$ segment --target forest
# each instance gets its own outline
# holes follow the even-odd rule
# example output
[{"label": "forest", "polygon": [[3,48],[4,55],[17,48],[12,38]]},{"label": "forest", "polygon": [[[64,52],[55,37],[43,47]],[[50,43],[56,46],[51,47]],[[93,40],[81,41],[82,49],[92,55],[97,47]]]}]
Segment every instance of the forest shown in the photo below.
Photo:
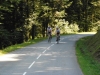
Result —
[{"label": "forest", "polygon": [[35,38],[46,37],[46,32],[48,25],[52,27],[53,28],[53,32],[55,31],[55,27],[57,27],[57,26],[61,29],[61,33],[64,34],[78,32],[85,32],[98,31],[96,30],[100,29],[100,0],[0,0],[0,49],[2,49],[8,46],[25,42],[31,39],[33,39],[34,41]]}]

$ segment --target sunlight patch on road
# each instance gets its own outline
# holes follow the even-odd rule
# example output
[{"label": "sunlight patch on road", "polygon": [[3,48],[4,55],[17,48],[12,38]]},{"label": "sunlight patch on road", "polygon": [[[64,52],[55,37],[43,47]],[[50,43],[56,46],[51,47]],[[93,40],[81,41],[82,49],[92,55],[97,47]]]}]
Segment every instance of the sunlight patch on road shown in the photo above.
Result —
[{"label": "sunlight patch on road", "polygon": [[67,70],[76,69],[74,68],[69,68],[57,67],[48,67],[47,70],[54,70],[52,71],[57,70]]},{"label": "sunlight patch on road", "polygon": [[34,71],[37,72],[47,72],[45,71]]},{"label": "sunlight patch on road", "polygon": [[64,43],[68,43],[66,42],[58,42],[64,44]]},{"label": "sunlight patch on road", "polygon": [[80,33],[76,33],[79,34],[96,34],[98,32],[82,32]]},{"label": "sunlight patch on road", "polygon": [[47,47],[23,47],[27,49],[29,48],[36,49],[45,49]]},{"label": "sunlight patch on road", "polygon": [[17,61],[21,59],[16,58],[21,56],[26,54],[8,54],[0,57],[0,61]]}]

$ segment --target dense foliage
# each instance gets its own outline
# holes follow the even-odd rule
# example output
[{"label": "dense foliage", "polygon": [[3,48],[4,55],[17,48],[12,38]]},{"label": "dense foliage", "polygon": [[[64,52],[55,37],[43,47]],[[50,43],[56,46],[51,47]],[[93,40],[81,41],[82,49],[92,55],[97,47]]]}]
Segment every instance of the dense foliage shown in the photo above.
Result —
[{"label": "dense foliage", "polygon": [[[97,26],[99,22],[100,16],[99,18],[100,12],[100,1],[98,0],[0,0],[0,48],[4,48],[10,45],[11,45],[24,42],[24,41],[28,41],[29,39],[33,39],[36,37],[45,37],[46,35],[46,30],[48,25],[51,25],[49,26],[53,27],[53,32],[57,24],[63,30],[62,33],[68,32],[70,30],[71,31],[75,31],[75,32],[79,30],[82,31],[89,31],[93,30],[92,28]],[[66,27],[67,29],[68,31],[66,31]],[[71,26],[68,26],[69,25]]]},{"label": "dense foliage", "polygon": [[99,21],[100,19],[100,15],[99,17],[100,13],[100,9],[99,11],[100,7],[100,0],[70,0],[68,1],[72,4],[67,8],[66,7],[66,11],[67,15],[66,14],[67,17],[66,18],[70,23],[75,22],[77,22],[79,26],[81,32],[82,31],[91,31],[94,26],[98,26],[95,24],[93,24]]}]

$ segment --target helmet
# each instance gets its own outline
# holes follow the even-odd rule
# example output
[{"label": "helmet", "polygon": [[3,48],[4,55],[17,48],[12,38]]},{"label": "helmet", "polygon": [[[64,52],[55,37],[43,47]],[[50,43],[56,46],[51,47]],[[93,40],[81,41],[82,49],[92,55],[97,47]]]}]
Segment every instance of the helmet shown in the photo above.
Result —
[{"label": "helmet", "polygon": [[58,29],[58,27],[55,28]]},{"label": "helmet", "polygon": [[50,26],[47,27],[50,29]]}]

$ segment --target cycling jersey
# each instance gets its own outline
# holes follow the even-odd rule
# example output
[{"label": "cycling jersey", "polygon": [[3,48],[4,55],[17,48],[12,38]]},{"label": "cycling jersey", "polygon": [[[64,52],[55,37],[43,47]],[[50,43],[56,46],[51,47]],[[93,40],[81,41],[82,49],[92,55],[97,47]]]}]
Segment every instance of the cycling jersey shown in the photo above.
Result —
[{"label": "cycling jersey", "polygon": [[47,32],[50,33],[52,32],[52,29],[51,28],[47,28]]},{"label": "cycling jersey", "polygon": [[58,30],[60,29],[56,30],[56,34],[60,34],[60,30]]}]

